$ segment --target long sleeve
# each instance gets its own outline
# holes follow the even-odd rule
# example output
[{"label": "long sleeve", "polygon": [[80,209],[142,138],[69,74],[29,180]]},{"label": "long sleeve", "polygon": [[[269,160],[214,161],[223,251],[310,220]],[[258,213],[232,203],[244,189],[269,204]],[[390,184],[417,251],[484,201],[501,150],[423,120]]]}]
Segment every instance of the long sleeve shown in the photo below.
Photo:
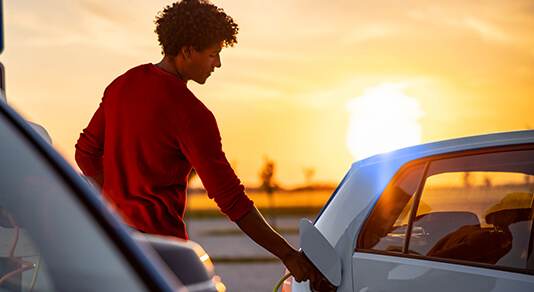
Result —
[{"label": "long sleeve", "polygon": [[230,220],[234,221],[245,215],[252,207],[253,203],[245,193],[245,189],[228,162],[222,149],[222,145],[220,135],[216,121],[212,113],[204,108],[198,108],[184,124],[181,132],[180,143],[182,150],[190,163],[197,172],[207,191],[209,197],[215,200],[222,213],[228,216]]},{"label": "long sleeve", "polygon": [[103,172],[103,157],[104,149],[105,123],[104,110],[102,102],[93,116],[90,122],[80,135],[76,145],[75,159],[83,174],[90,177],[99,174]]}]

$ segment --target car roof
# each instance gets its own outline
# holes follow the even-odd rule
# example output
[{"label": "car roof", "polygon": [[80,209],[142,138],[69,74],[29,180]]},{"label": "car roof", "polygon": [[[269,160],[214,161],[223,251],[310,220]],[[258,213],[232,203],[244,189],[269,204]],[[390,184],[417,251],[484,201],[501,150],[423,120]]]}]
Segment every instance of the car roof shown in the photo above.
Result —
[{"label": "car roof", "polygon": [[379,154],[354,163],[362,166],[377,163],[383,163],[389,160],[401,160],[405,162],[425,157],[442,154],[468,150],[500,146],[506,146],[523,144],[534,143],[534,130],[524,130],[520,131],[516,131],[495,133],[472,136],[445,140],[417,145],[400,149],[385,153]]}]

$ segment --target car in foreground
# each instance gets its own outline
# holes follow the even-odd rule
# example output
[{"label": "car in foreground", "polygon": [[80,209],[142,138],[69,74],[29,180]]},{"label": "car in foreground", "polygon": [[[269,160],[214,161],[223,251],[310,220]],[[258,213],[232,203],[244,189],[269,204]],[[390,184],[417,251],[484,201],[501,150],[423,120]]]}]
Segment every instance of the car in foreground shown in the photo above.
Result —
[{"label": "car in foreground", "polygon": [[209,257],[198,244],[176,238],[144,235],[124,225],[120,218],[109,208],[100,194],[54,150],[50,144],[36,130],[42,128],[31,125],[5,102],[5,97],[0,96],[0,291],[139,291],[222,292],[226,289],[215,272]]},{"label": "car in foreground", "polygon": [[297,283],[292,280],[285,280],[283,291],[451,291],[534,291],[534,202],[534,129],[468,137],[424,144],[374,156],[354,163],[313,224],[301,224],[301,245],[304,252],[329,280],[321,283]]}]

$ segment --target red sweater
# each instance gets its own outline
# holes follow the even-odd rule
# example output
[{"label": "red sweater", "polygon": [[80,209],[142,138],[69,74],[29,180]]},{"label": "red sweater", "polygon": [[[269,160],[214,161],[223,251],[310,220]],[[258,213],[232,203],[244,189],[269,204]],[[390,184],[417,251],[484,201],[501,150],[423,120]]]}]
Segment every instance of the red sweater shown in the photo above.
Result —
[{"label": "red sweater", "polygon": [[146,64],[131,69],[113,81],[106,89],[99,107],[88,125],[81,134],[76,145],[76,160],[84,175],[93,176],[103,172],[104,176],[103,194],[113,202],[128,224],[140,230],[153,234],[170,235],[187,238],[183,217],[186,201],[187,178],[192,168],[196,170],[210,198],[214,199],[221,211],[234,221],[246,214],[254,204],[245,193],[245,189],[229,164],[222,149],[221,138],[215,118],[202,102],[196,98],[183,81],[159,69],[154,64]]}]

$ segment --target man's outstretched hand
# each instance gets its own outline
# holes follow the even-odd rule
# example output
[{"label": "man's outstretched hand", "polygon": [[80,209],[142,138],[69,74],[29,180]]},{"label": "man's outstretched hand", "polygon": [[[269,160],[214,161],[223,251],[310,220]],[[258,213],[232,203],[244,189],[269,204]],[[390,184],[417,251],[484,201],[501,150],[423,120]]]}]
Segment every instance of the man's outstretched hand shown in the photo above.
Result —
[{"label": "man's outstretched hand", "polygon": [[298,251],[294,250],[291,254],[282,259],[285,266],[291,273],[296,281],[298,282],[307,281],[305,280],[315,281],[321,277],[321,274],[305,255],[302,251]]},{"label": "man's outstretched hand", "polygon": [[309,260],[304,253],[295,249],[267,223],[259,211],[253,206],[249,212],[241,218],[236,220],[236,224],[255,242],[282,260],[287,269],[289,270],[297,282],[320,279],[322,276],[313,264]]}]

